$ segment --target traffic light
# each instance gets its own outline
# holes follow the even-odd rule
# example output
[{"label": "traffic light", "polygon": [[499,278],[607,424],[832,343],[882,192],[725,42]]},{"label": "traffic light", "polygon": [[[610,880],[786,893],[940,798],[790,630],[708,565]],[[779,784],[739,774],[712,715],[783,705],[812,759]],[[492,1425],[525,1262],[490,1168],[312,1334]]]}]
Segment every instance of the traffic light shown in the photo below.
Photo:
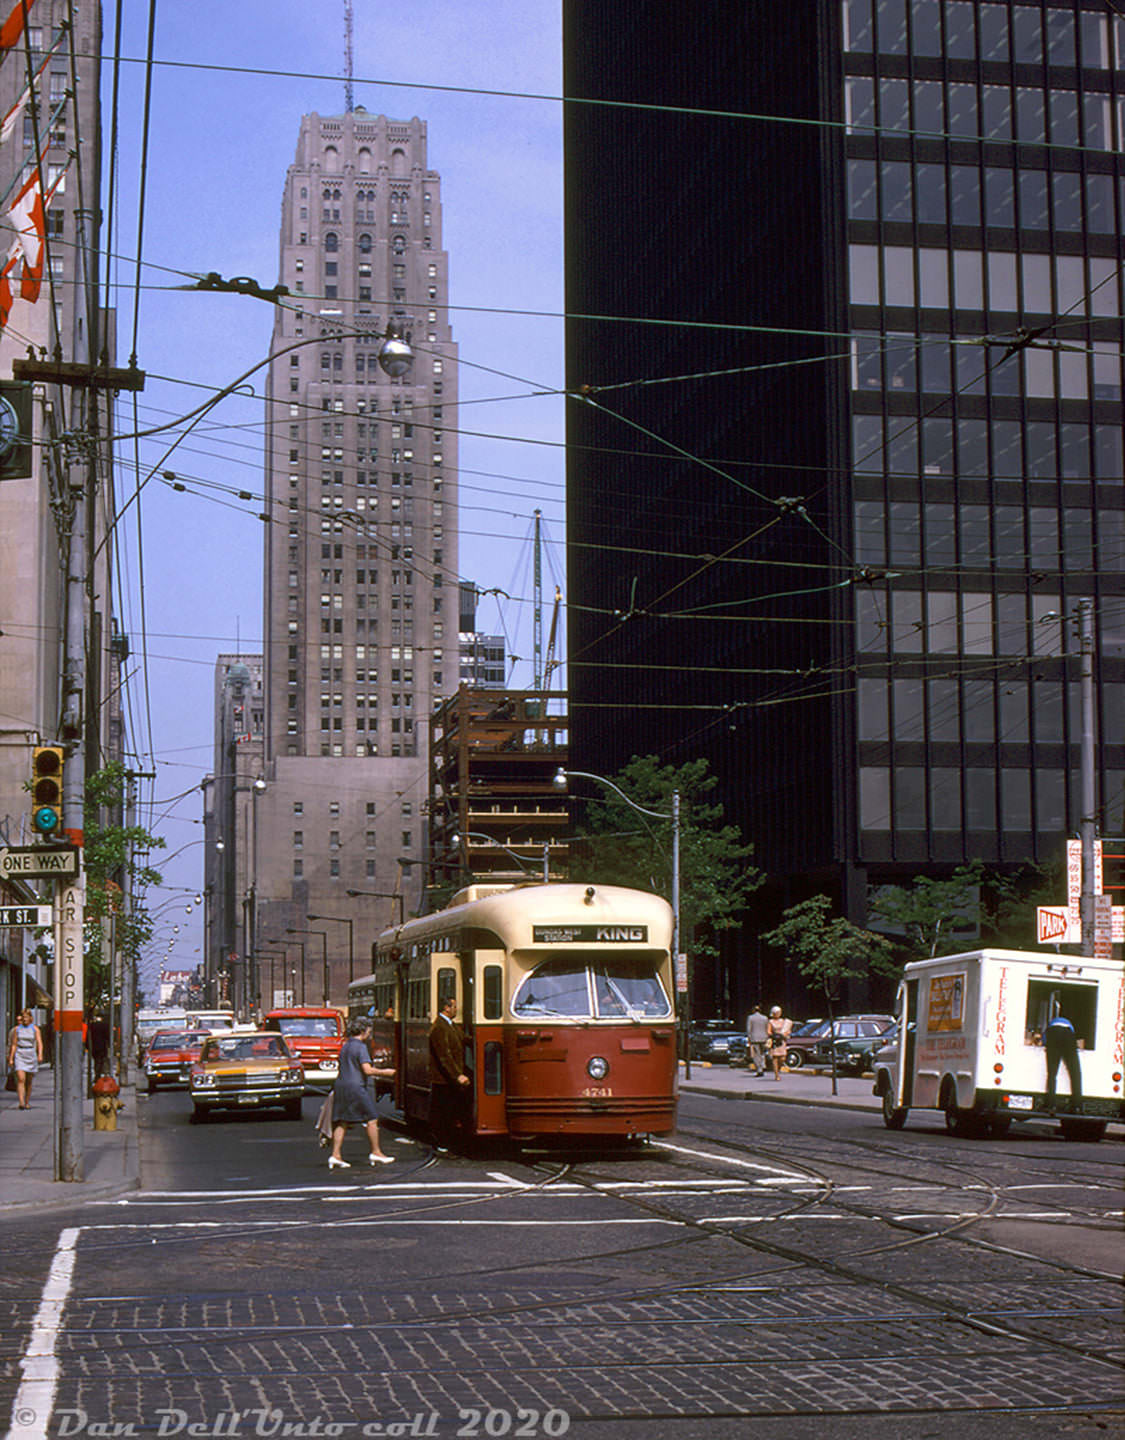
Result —
[{"label": "traffic light", "polygon": [[61,832],[62,822],[64,750],[58,746],[38,746],[33,750],[33,769],[31,782],[32,804],[32,827],[39,834],[47,838],[54,838]]}]

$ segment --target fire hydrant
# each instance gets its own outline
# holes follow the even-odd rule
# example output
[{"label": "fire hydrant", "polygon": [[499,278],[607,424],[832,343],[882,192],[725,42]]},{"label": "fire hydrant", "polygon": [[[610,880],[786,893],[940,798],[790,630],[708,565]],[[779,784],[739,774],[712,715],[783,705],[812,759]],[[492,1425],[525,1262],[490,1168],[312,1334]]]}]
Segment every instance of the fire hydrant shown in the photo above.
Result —
[{"label": "fire hydrant", "polygon": [[93,1082],[92,1088],[94,1101],[94,1131],[115,1131],[117,1127],[117,1113],[120,1103],[118,1098],[119,1086],[116,1080],[110,1076],[101,1076]]}]

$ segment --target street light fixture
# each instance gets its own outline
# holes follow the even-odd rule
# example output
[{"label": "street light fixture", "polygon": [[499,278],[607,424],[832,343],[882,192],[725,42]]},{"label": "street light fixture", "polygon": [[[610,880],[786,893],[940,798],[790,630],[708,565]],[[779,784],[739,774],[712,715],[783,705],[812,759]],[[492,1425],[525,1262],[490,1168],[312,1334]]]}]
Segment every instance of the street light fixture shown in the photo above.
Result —
[{"label": "street light fixture", "polygon": [[327,951],[327,932],[301,929],[287,927],[286,934],[295,934],[316,935],[322,940],[323,992],[323,1003],[326,1008],[329,1003],[329,977]]},{"label": "street light fixture", "polygon": [[[300,941],[287,941],[279,937],[275,940],[267,940],[264,944],[279,944],[287,948],[291,946],[299,949],[301,953],[300,973],[301,985],[301,992],[300,1005],[305,1005],[305,989],[306,983],[305,960],[305,943]],[[294,1003],[296,1003],[296,978],[297,972],[296,967],[292,967],[292,973],[294,977],[293,991],[294,995]]]},{"label": "street light fixture", "polygon": [[354,945],[354,921],[349,917],[333,916],[314,914],[307,914],[307,920],[328,921],[347,924],[349,932],[349,983],[355,978],[354,973],[355,958]]},{"label": "street light fixture", "polygon": [[392,900],[398,903],[398,924],[403,925],[405,917],[404,910],[405,896],[400,892],[374,892],[356,889],[347,889],[345,893],[352,898],[360,897],[381,898]]},{"label": "street light fixture", "polygon": [[[672,821],[672,881],[671,905],[673,916],[672,939],[672,956],[674,969],[678,964],[680,940],[680,794],[678,789],[672,792],[672,807],[670,812],[656,811],[639,805],[627,795],[612,781],[605,777],[560,766],[552,782],[555,790],[566,791],[569,778],[583,778],[605,786],[638,813],[654,818]],[[685,955],[684,1028],[684,1048],[685,1078],[691,1079],[690,1031],[691,1027],[691,958]]]},{"label": "street light fixture", "polygon": [[[459,848],[461,839],[470,840],[474,839],[483,841],[507,854],[522,867],[528,866],[530,862],[490,836],[479,832],[463,832],[465,834],[455,833],[450,836],[450,843],[455,849]],[[549,850],[548,843],[544,841],[542,859],[542,876],[544,884],[549,882]]]}]

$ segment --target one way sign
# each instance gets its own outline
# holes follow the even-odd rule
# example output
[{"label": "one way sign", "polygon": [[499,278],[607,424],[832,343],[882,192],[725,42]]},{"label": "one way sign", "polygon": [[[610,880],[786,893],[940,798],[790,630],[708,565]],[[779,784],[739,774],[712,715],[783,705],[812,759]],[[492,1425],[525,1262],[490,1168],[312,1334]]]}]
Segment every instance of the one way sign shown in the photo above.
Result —
[{"label": "one way sign", "polygon": [[78,876],[79,872],[79,850],[74,847],[51,848],[44,846],[0,849],[0,877],[38,878]]}]

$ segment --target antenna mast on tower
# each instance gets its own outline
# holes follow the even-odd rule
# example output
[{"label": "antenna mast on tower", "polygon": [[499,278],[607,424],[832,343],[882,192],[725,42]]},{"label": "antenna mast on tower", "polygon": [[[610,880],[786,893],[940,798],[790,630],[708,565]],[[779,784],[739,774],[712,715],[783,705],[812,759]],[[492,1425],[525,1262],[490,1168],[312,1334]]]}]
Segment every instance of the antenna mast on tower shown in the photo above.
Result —
[{"label": "antenna mast on tower", "polygon": [[345,0],[344,6],[345,28],[345,113],[352,113],[354,109],[353,80],[353,7],[352,0]]}]

